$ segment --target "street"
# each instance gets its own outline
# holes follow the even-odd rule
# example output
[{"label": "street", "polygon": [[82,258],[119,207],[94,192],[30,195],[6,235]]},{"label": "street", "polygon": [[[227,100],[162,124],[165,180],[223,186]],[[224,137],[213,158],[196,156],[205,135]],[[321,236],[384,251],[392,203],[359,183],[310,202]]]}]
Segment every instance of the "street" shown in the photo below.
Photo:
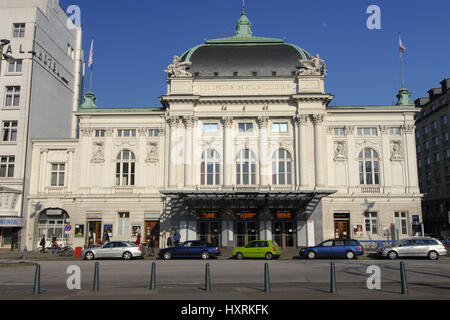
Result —
[{"label": "street", "polygon": [[[178,260],[164,261],[134,260],[130,261],[116,260],[99,260],[99,292],[92,291],[94,274],[94,261],[39,261],[41,272],[40,277],[41,295],[32,295],[36,266],[4,265],[0,268],[0,299],[181,299],[213,299],[217,300],[228,299],[250,300],[255,299],[281,299],[285,300],[322,299],[450,299],[450,262],[446,260],[431,261],[423,259],[386,260],[382,259],[368,260],[334,260],[336,269],[337,294],[330,293],[330,260],[316,260],[294,259],[268,261],[271,287],[270,292],[264,292],[264,268],[265,260],[207,260]],[[81,290],[69,290],[66,283],[70,275],[65,272],[70,265],[80,266],[81,275]],[[367,268],[372,265],[379,266],[381,273],[381,290],[371,290],[367,289],[367,280],[374,273],[367,273]],[[406,296],[401,294],[400,273],[400,261],[405,262],[409,292]],[[205,267],[207,262],[210,266],[211,282],[211,292],[205,292]],[[149,290],[151,267],[153,261],[156,265],[156,290]]]}]

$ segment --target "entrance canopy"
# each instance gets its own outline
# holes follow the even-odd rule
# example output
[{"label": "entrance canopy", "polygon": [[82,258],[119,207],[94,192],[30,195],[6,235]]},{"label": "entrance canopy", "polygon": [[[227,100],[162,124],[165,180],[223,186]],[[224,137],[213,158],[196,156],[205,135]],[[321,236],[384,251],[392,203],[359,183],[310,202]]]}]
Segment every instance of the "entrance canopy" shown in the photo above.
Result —
[{"label": "entrance canopy", "polygon": [[228,190],[224,191],[198,190],[162,190],[161,193],[174,200],[182,200],[191,208],[196,209],[219,208],[217,209],[234,208],[297,208],[305,206],[312,202],[319,202],[321,198],[327,196],[336,192],[336,190],[318,190],[310,191],[306,190],[302,191],[291,190],[281,191],[242,191]]}]

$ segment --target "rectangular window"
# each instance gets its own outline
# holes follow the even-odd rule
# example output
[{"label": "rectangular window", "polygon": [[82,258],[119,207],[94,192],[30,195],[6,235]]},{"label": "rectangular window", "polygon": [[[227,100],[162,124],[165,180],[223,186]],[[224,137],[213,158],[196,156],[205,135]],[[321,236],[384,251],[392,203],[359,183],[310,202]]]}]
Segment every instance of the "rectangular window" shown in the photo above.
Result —
[{"label": "rectangular window", "polygon": [[253,123],[239,123],[238,126],[239,133],[249,133],[253,132]]},{"label": "rectangular window", "polygon": [[65,180],[65,164],[52,164],[51,179],[51,186],[61,187],[64,186]]},{"label": "rectangular window", "polygon": [[20,86],[7,86],[6,89],[6,93],[5,106],[8,107],[14,107],[19,106],[20,102]]},{"label": "rectangular window", "polygon": [[22,67],[23,61],[22,59],[18,59],[13,62],[9,62],[8,69],[8,73],[21,73],[22,71]]},{"label": "rectangular window", "polygon": [[401,133],[401,128],[397,127],[391,127],[393,128],[389,128],[389,131],[390,135],[400,135]]},{"label": "rectangular window", "polygon": [[95,131],[95,137],[105,137],[105,131],[107,130],[102,129],[98,129],[96,130]]},{"label": "rectangular window", "polygon": [[447,115],[445,115],[441,117],[441,122],[442,126],[446,126],[448,121]]},{"label": "rectangular window", "polygon": [[435,155],[435,161],[438,162],[440,161],[440,155],[441,154],[437,153]]},{"label": "rectangular window", "polygon": [[13,142],[17,140],[17,121],[4,121],[3,124],[3,136],[2,141],[5,142]]},{"label": "rectangular window", "polygon": [[449,159],[450,159],[450,149],[446,149],[446,158]]},{"label": "rectangular window", "polygon": [[136,129],[118,129],[118,137],[136,137]]},{"label": "rectangular window", "polygon": [[273,132],[280,133],[287,133],[288,131],[288,123],[286,122],[277,122],[273,123]]},{"label": "rectangular window", "polygon": [[377,128],[373,127],[368,127],[364,128],[358,128],[357,130],[357,134],[359,135],[372,136],[376,136],[377,134]]},{"label": "rectangular window", "polygon": [[25,34],[25,23],[15,23],[13,26],[13,37],[16,38],[23,38]]},{"label": "rectangular window", "polygon": [[149,136],[151,137],[155,137],[159,136],[159,129],[149,129]]},{"label": "rectangular window", "polygon": [[435,119],[432,123],[432,129],[437,129],[437,122]]},{"label": "rectangular window", "polygon": [[408,235],[407,224],[407,213],[405,212],[396,212],[394,213],[395,223],[396,228],[401,234],[402,235]]},{"label": "rectangular window", "polygon": [[371,234],[378,234],[378,226],[377,213],[375,212],[366,212],[365,214],[364,212],[365,218],[365,231]]},{"label": "rectangular window", "polygon": [[333,131],[334,136],[345,136],[345,128],[334,128]]},{"label": "rectangular window", "polygon": [[3,178],[13,178],[14,176],[14,170],[15,156],[1,156],[0,159],[0,177]]},{"label": "rectangular window", "polygon": [[428,126],[424,126],[423,129],[424,134],[428,134],[429,130]]},{"label": "rectangular window", "polygon": [[439,138],[438,137],[434,137],[434,145],[437,146],[439,145]]},{"label": "rectangular window", "polygon": [[218,131],[218,124],[216,123],[206,123],[203,125],[203,129],[204,133],[217,133]]},{"label": "rectangular window", "polygon": [[119,236],[128,236],[130,231],[130,227],[129,220],[130,216],[129,212],[119,212],[118,215],[118,231],[117,231]]}]

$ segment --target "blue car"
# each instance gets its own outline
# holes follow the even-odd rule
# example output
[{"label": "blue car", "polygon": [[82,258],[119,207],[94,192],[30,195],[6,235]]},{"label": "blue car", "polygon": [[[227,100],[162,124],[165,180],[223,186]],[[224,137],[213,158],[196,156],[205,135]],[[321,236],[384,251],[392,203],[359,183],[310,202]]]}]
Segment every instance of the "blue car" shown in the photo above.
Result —
[{"label": "blue car", "polygon": [[169,260],[173,258],[201,258],[205,260],[212,257],[216,257],[220,255],[220,249],[204,241],[198,240],[188,241],[182,243],[176,247],[167,248],[159,250],[159,257],[162,259]]},{"label": "blue car", "polygon": [[310,259],[313,259],[317,257],[340,258],[355,259],[356,257],[364,254],[364,250],[360,243],[356,240],[350,239],[330,239],[323,242],[316,246],[312,247],[308,247],[301,249],[299,253],[301,257],[306,257]]}]

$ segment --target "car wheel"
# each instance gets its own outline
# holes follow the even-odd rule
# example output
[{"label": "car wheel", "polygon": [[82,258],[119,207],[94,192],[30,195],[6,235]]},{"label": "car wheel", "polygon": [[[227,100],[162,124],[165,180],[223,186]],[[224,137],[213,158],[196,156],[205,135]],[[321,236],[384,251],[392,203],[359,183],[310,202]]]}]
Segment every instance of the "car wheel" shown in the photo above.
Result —
[{"label": "car wheel", "polygon": [[238,260],[242,260],[243,258],[243,254],[240,252],[239,251],[236,255],[236,257]]},{"label": "car wheel", "polygon": [[91,252],[87,252],[85,255],[85,259],[88,260],[93,260],[94,258],[94,254]]},{"label": "car wheel", "polygon": [[265,254],[265,259],[268,260],[272,260],[273,258],[273,254],[269,252]]},{"label": "car wheel", "polygon": [[172,258],[172,254],[168,251],[166,251],[165,253],[164,251],[163,258],[166,260],[170,260]]},{"label": "car wheel", "polygon": [[430,251],[428,254],[428,258],[431,260],[437,260],[439,257],[438,253],[435,251]]},{"label": "car wheel", "polygon": [[390,251],[388,254],[389,259],[394,260],[398,257],[398,254],[394,251]]},{"label": "car wheel", "polygon": [[355,256],[354,252],[350,251],[349,250],[346,254],[346,258],[350,260],[355,258]]},{"label": "car wheel", "polygon": [[307,255],[308,259],[315,259],[316,257],[316,253],[313,251],[309,251]]},{"label": "car wheel", "polygon": [[210,258],[210,256],[209,252],[205,251],[203,253],[202,251],[201,258],[204,260],[206,260]]},{"label": "car wheel", "polygon": [[127,251],[127,253],[126,251],[123,255],[123,259],[126,260],[130,260],[132,258],[132,254],[131,253]]}]

